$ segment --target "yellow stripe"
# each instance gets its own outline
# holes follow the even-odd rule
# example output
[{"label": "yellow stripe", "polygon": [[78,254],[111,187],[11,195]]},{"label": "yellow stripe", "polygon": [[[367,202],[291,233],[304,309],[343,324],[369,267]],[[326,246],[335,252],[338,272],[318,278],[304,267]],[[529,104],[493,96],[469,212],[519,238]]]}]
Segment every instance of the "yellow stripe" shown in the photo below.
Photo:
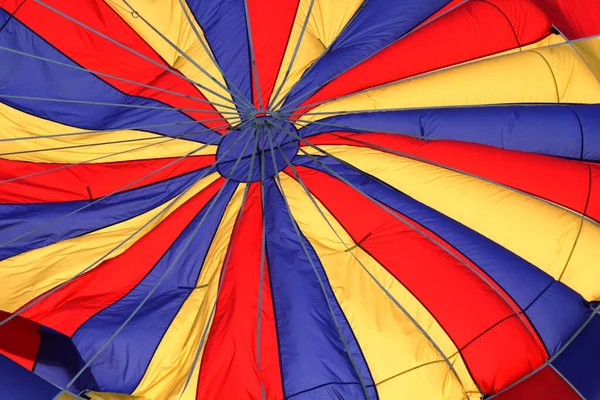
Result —
[{"label": "yellow stripe", "polygon": [[[331,112],[401,108],[435,107],[516,103],[600,103],[600,83],[573,48],[566,44],[513,53],[499,57],[486,59],[414,78],[391,85],[370,90],[318,106],[312,112]],[[303,120],[318,120],[334,114],[302,116]]]},{"label": "yellow stripe", "polygon": [[[575,290],[588,300],[600,299],[600,269],[597,264],[600,259],[600,228],[584,220],[577,244],[570,256],[581,222],[581,217],[572,214],[564,209],[479,179],[414,160],[370,149],[345,146],[319,146],[324,150],[390,185],[404,193],[478,232],[528,261],[557,279],[563,274],[561,281]],[[314,149],[306,149],[309,153],[323,155]]]},{"label": "yellow stripe", "polygon": [[581,227],[581,232],[578,237],[571,257],[561,279],[561,281],[573,288],[583,295],[589,301],[600,301],[600,289],[598,284],[600,281],[600,229],[585,220]]},{"label": "yellow stripe", "polygon": [[[314,0],[314,2],[304,34],[295,59],[289,74],[281,91],[277,98],[277,102],[286,95],[302,76],[305,71],[325,50],[338,36],[362,4],[364,0],[346,0],[342,1]],[[275,85],[271,100],[273,99],[281,84],[289,67],[303,27],[307,18],[309,8],[312,0],[300,0],[298,9],[284,57]]]},{"label": "yellow stripe", "polygon": [[[70,136],[1,142],[0,154],[28,151],[36,152],[1,156],[0,157],[12,160],[51,163],[77,163],[123,151],[132,150],[127,153],[114,155],[95,162],[108,162],[173,157],[179,157],[187,154],[199,148],[201,144],[187,140],[175,139],[162,144],[148,145],[152,143],[159,143],[168,139],[167,137],[147,132],[128,130],[121,131]],[[33,138],[40,136],[89,131],[64,125],[28,114],[0,103],[0,118],[1,124],[0,139],[17,138]],[[211,145],[194,154],[198,155],[207,154],[215,154],[217,147]],[[98,144],[107,142],[120,141],[133,139],[145,139],[127,142],[110,144]],[[68,146],[87,146],[68,149],[56,149]],[[143,146],[149,147],[138,150],[133,150]],[[39,151],[44,149],[55,149],[55,150]]]},{"label": "yellow stripe", "polygon": [[110,251],[167,207],[174,202],[170,208],[150,223],[132,238],[108,256],[105,260],[113,258],[121,254],[188,200],[220,177],[218,173],[213,173],[196,184],[177,200],[173,199],[154,209],[121,223],[110,226],[79,237],[61,241],[51,245],[26,252],[7,259],[0,262],[0,280],[2,287],[0,291],[0,309],[12,312],[38,296],[62,283],[83,270]]},{"label": "yellow stripe", "polygon": [[[222,87],[217,84],[213,78],[227,88],[224,78],[211,58],[212,54],[207,53],[201,43],[189,22],[178,0],[142,1],[128,1],[136,12],[145,19],[207,72],[210,77],[187,59],[149,27],[142,19],[132,13],[122,0],[116,0],[119,5],[112,1],[105,2],[116,12],[173,68],[177,70],[190,79],[230,100],[229,102],[205,89],[198,87],[207,100],[229,106],[233,106],[231,95]],[[190,18],[208,49],[208,43],[203,32],[188,7],[187,2],[183,2]],[[225,114],[224,117],[234,124],[240,120],[231,114]],[[215,106],[218,111],[225,112],[233,112],[231,109]]]},{"label": "yellow stripe", "polygon": [[[215,300],[221,271],[237,216],[240,209],[245,185],[240,184],[225,212],[207,255],[196,286],[207,286],[194,290],[173,321],[159,345],[142,380],[133,394],[150,399],[178,399],[192,365],[194,357],[198,348],[205,326],[212,324],[212,319],[208,320]],[[204,347],[189,384],[181,400],[195,400],[200,361]]]},{"label": "yellow stripe", "polygon": [[64,393],[60,395],[57,400],[73,400],[77,399],[73,394],[69,393]]},{"label": "yellow stripe", "polygon": [[579,41],[574,43],[573,44],[579,53],[585,60],[590,67],[594,72],[596,76],[600,79],[600,37],[596,38]]},{"label": "yellow stripe", "polygon": [[473,60],[468,61],[441,69],[440,70],[452,68],[457,66],[464,65],[488,59],[491,59],[528,50],[534,50],[548,46],[557,45],[562,43],[566,43],[566,41],[561,35],[557,34],[551,34],[536,42],[520,47],[518,47],[494,54],[486,56]]},{"label": "yellow stripe", "polygon": [[108,392],[99,393],[101,392],[90,392],[86,394],[93,400],[151,400],[146,398],[137,396],[131,396],[131,395]]},{"label": "yellow stripe", "polygon": [[416,320],[450,359],[471,397],[479,394],[456,347],[442,328],[424,306],[398,281],[382,266],[360,247],[353,248],[352,253],[346,250],[355,245],[351,237],[319,201],[314,199],[348,248],[341,242],[316,208],[300,184],[285,174],[280,173],[281,183],[295,220],[317,254],[326,272],[336,297],[346,316],[359,343],[377,387],[379,398],[394,400],[400,398],[423,399],[465,399],[461,385],[432,344],[393,302],[367,273],[357,260],[357,258],[390,293]]}]

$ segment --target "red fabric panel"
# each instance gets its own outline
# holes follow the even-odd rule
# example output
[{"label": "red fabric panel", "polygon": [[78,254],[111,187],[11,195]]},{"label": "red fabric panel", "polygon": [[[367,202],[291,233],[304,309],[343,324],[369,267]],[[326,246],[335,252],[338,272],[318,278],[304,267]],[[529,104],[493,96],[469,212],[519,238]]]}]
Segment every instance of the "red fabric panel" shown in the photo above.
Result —
[{"label": "red fabric panel", "polygon": [[220,178],[180,207],[153,229],[134,243],[130,248],[119,256],[103,262],[95,268],[81,276],[24,312],[23,316],[70,336],[87,320],[101,310],[109,306],[120,299],[139,283],[154,266],[186,227],[223,185],[224,179]]},{"label": "red fabric panel", "polygon": [[[39,331],[39,326],[33,322],[21,317],[17,317],[0,327],[0,353],[21,365],[31,371],[33,369],[41,339]],[[11,314],[0,310],[0,322],[9,317]]]},{"label": "red fabric panel", "polygon": [[361,90],[457,64],[503,51],[536,41],[550,34],[550,22],[543,13],[528,0],[491,0],[487,1],[475,0],[464,4],[393,44],[335,79],[302,104],[308,105]]},{"label": "red fabric panel", "polygon": [[262,398],[260,385],[262,381],[267,399],[282,399],[283,395],[275,324],[268,270],[265,259],[262,306],[260,348],[260,371],[257,371],[256,358],[256,342],[258,299],[260,283],[260,269],[262,234],[263,228],[260,183],[253,183],[250,188],[234,244],[230,260],[225,273],[214,319],[202,359],[197,392],[197,399],[238,399],[247,398],[258,399]]},{"label": "red fabric panel", "polygon": [[[27,1],[16,12],[15,17],[71,59],[85,68],[190,96],[205,99],[193,84],[145,60],[139,56],[117,45],[82,27],[34,1]],[[45,0],[44,3],[62,12],[147,57],[167,67],[166,62],[116,13],[104,1],[86,0],[77,0],[77,7],[73,7],[72,0]],[[212,105],[183,97],[174,95],[106,77],[98,76],[114,87],[130,95],[156,99],[174,107],[215,111],[212,113],[184,112],[195,120],[205,120],[222,118]],[[0,6],[9,12],[13,12],[20,1],[9,0]],[[204,123],[209,127],[217,127],[223,124],[223,120]],[[218,131],[225,132],[222,126]]]},{"label": "red fabric panel", "polygon": [[550,367],[545,367],[537,373],[516,386],[495,397],[496,400],[532,400],[536,399],[551,400],[581,400],[580,396]]},{"label": "red fabric panel", "polygon": [[550,18],[552,22],[559,29],[571,40],[596,35],[600,33],[600,2],[597,0],[534,0],[545,12]]},{"label": "red fabric panel", "polygon": [[586,212],[586,215],[600,222],[600,164],[589,164],[591,174],[590,189],[589,200]]},{"label": "red fabric panel", "polygon": [[[543,363],[546,355],[537,337],[533,338],[528,330],[514,314],[507,302],[499,296],[481,279],[463,264],[406,224],[402,223],[361,194],[342,182],[324,173],[303,167],[296,167],[302,179],[310,190],[334,216],[355,241],[403,284],[433,315],[461,351],[469,369],[475,380],[486,393],[492,393],[531,371]],[[420,226],[418,227],[445,247],[450,247],[433,233]],[[485,273],[460,255],[461,260],[485,277]],[[502,289],[488,280],[501,294]],[[511,301],[512,305],[518,310],[518,306]],[[407,217],[398,215],[407,222]],[[510,299],[505,293],[504,298]]]},{"label": "red fabric panel", "polygon": [[[44,172],[65,166],[65,164],[35,163],[0,159],[0,204],[24,204],[47,202],[56,202],[97,199],[112,193],[133,182],[163,167],[164,169],[127,187],[124,191],[147,185],[178,176],[211,165],[216,160],[212,154],[207,156],[194,156],[179,160],[172,158],[106,163],[73,165],[69,167],[49,172]],[[4,181],[36,173],[41,174],[5,183]],[[170,163],[174,163],[166,167]]]},{"label": "red fabric panel", "polygon": [[[311,137],[310,141],[316,145],[337,144],[371,148],[382,151],[384,148],[414,156],[512,187],[564,206],[583,214],[588,194],[589,173],[586,165],[577,161],[542,155],[501,149],[483,145],[452,141],[433,141],[427,142],[406,136],[374,133],[353,134],[349,133],[333,133]],[[587,215],[600,217],[600,193],[591,200]],[[600,185],[600,169],[596,168],[595,186]],[[338,137],[343,135],[349,139]],[[592,203],[597,205],[591,208]],[[594,214],[590,213],[594,209]]]},{"label": "red fabric panel", "polygon": [[463,3],[467,0],[450,0],[448,3],[425,21],[413,29],[413,31],[419,29],[424,25],[429,23],[438,18],[443,14],[444,14],[457,7],[462,3]]},{"label": "red fabric panel", "polygon": [[[248,0],[247,3],[257,69],[263,104],[265,109],[272,93],[288,43],[297,11],[299,0],[274,1],[270,0]],[[259,105],[255,83],[254,70],[252,70],[253,76],[253,98],[254,104],[258,109]]]}]

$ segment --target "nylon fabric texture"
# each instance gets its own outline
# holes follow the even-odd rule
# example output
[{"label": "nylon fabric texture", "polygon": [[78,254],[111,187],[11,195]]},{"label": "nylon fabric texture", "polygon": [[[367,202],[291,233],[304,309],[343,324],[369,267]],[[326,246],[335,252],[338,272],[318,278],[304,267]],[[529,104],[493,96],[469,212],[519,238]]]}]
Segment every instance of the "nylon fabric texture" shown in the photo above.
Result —
[{"label": "nylon fabric texture", "polygon": [[0,0],[0,398],[46,400],[399,400],[600,400],[600,59],[600,3],[596,0],[77,0]]}]

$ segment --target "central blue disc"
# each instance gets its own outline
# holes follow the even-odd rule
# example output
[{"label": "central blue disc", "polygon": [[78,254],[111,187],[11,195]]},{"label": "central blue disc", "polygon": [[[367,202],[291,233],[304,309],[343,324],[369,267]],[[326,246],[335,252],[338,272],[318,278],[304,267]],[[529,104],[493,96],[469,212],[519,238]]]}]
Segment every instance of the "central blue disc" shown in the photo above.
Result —
[{"label": "central blue disc", "polygon": [[[248,182],[259,181],[273,176],[288,166],[287,160],[291,161],[297,153],[299,145],[296,137],[298,133],[293,124],[266,116],[248,121],[239,126],[238,130],[233,130],[227,133],[219,145],[217,152],[217,170],[223,177],[240,182]],[[261,172],[262,157],[264,157],[264,171]]]}]

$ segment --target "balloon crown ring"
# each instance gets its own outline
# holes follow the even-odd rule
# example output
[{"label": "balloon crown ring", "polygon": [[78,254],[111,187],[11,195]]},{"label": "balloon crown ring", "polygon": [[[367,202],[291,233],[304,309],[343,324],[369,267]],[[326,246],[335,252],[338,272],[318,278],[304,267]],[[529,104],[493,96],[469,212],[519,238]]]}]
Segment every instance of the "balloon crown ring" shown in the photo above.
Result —
[{"label": "balloon crown ring", "polygon": [[248,113],[247,119],[225,135],[217,150],[217,170],[224,177],[234,181],[243,182],[251,182],[260,181],[273,176],[286,168],[296,154],[299,148],[298,131],[292,123],[279,118],[275,113],[257,111]]}]

